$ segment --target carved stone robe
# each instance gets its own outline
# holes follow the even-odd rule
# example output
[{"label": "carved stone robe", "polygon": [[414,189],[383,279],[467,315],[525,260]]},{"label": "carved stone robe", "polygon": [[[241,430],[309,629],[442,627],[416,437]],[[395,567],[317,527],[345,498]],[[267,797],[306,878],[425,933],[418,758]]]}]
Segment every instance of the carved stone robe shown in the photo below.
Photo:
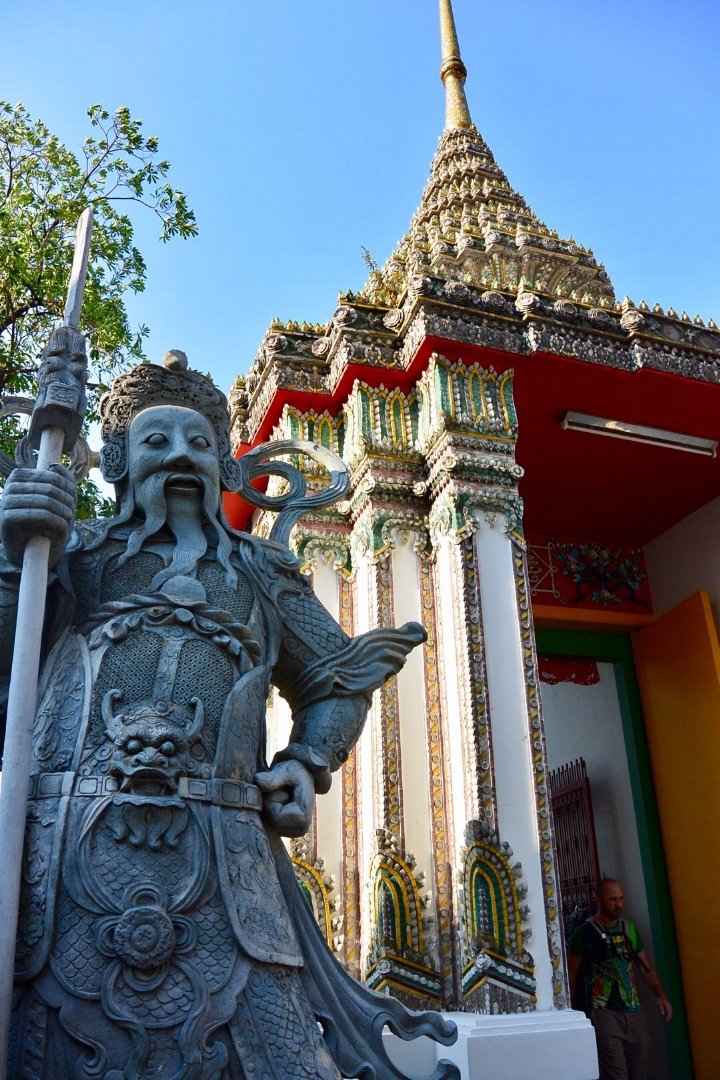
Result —
[{"label": "carved stone robe", "polygon": [[[238,582],[232,585],[211,550],[193,571],[152,590],[149,583],[168,559],[161,542],[122,563],[127,531],[97,544],[99,525],[80,529],[51,588],[47,645],[33,736],[33,775],[28,813],[18,947],[12,1076],[29,1080],[80,1078],[183,1080],[308,1080],[350,1076],[401,1077],[381,1048],[384,1022],[406,1037],[424,1033],[451,1042],[452,1027],[431,1014],[415,1015],[355,984],[333,960],[301,896],[281,842],[262,819],[262,796],[253,779],[265,766],[265,704],[272,683],[288,697],[297,716],[290,745],[281,757],[295,757],[311,769],[321,792],[360,734],[371,691],[387,677],[382,631],[351,641],[317,600],[287,549],[246,536],[235,539],[232,561]],[[15,583],[11,566],[0,564],[6,606]],[[450,1065],[437,1076],[455,1075]]]}]

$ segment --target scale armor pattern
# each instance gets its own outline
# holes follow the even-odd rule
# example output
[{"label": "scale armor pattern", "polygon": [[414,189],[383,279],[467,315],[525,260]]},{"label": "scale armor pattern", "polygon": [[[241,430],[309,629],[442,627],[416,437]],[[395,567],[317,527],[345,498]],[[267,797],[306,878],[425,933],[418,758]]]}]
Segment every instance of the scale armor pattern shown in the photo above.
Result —
[{"label": "scale armor pattern", "polygon": [[160,986],[153,993],[139,993],[120,978],[115,989],[114,997],[116,1001],[124,1005],[128,1019],[149,1027],[175,1027],[183,1022],[195,1004],[195,995],[191,981],[179,968],[173,967]]},{"label": "scale armor pattern", "polygon": [[187,872],[187,859],[180,845],[174,848],[166,846],[160,855],[148,846],[134,846],[128,843],[117,843],[109,818],[105,813],[93,830],[92,841],[92,857],[93,875],[107,895],[113,897],[121,892],[119,885],[125,890],[132,884],[153,881],[157,874],[158,858],[163,858],[163,874],[172,897],[173,891],[181,889],[183,877]]},{"label": "scale armor pattern", "polygon": [[236,958],[237,946],[235,936],[228,921],[223,902],[217,887],[210,900],[194,913],[192,919],[197,935],[197,942],[194,955],[197,964],[203,972],[210,993],[215,993],[226,985],[232,973]]},{"label": "scale armor pattern", "polygon": [[331,655],[346,646],[349,640],[326,609],[311,592],[293,593],[288,592],[281,595],[280,608],[290,630],[312,645],[315,655]]},{"label": "scale armor pattern", "polygon": [[[109,559],[105,564],[102,576],[100,601],[104,603],[125,598],[129,595],[148,589],[153,576],[164,568],[164,561],[159,554],[144,551],[119,566],[119,558]],[[120,554],[124,549],[124,545],[118,549]]]},{"label": "scale armor pattern", "polygon": [[77,638],[72,637],[67,642],[57,663],[57,669],[54,678],[63,684],[63,694],[49,697],[40,704],[33,729],[33,752],[34,772],[61,772],[70,768],[75,749],[78,717],[82,712],[84,700],[84,674],[82,670],[80,649]]},{"label": "scale armor pattern", "polygon": [[254,601],[254,596],[251,584],[246,575],[241,571],[237,570],[237,585],[232,586],[227,582],[224,569],[218,564],[204,559],[200,564],[198,571],[198,578],[207,591],[208,599],[212,606],[230,612],[238,622],[247,623],[251,613]]},{"label": "scale armor pattern", "polygon": [[103,976],[108,960],[93,945],[93,931],[97,918],[95,914],[84,910],[73,902],[65,889],[61,887],[59,891],[56,913],[54,954],[51,962],[56,976],[71,992],[80,992],[84,994],[99,995]]},{"label": "scale armor pattern", "polygon": [[266,966],[252,970],[241,1004],[241,1010],[258,1041],[256,1045],[261,1046],[268,1065],[257,1080],[314,1080],[339,1080],[340,1075],[322,1039],[306,998],[298,975],[281,969]]}]

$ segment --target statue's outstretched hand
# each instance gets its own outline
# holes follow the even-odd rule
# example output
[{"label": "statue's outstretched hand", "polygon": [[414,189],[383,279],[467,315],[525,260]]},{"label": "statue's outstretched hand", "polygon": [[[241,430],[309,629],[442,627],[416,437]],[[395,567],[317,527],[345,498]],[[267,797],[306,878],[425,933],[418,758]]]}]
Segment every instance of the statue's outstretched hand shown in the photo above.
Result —
[{"label": "statue's outstretched hand", "polygon": [[63,465],[53,465],[45,470],[18,468],[11,472],[5,485],[0,503],[0,534],[7,556],[19,566],[22,562],[23,551],[28,540],[35,536],[45,536],[51,541],[50,566],[54,566],[61,558],[72,525],[75,506],[75,481],[71,473]]},{"label": "statue's outstretched hand", "polygon": [[282,836],[297,837],[304,835],[310,827],[314,807],[315,787],[312,775],[300,762],[293,760],[285,760],[275,765],[267,771],[258,773],[255,778],[255,782],[265,794],[264,803],[264,813],[272,827]]}]

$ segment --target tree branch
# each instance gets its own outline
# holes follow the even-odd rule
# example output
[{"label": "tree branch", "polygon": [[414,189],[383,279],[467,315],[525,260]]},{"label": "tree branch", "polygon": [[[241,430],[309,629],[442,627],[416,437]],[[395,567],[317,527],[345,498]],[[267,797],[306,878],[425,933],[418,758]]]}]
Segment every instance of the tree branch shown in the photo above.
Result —
[{"label": "tree branch", "polygon": [[10,329],[23,317],[33,311],[42,310],[47,306],[43,303],[37,300],[24,304],[10,312],[7,316],[0,321],[0,335]]}]

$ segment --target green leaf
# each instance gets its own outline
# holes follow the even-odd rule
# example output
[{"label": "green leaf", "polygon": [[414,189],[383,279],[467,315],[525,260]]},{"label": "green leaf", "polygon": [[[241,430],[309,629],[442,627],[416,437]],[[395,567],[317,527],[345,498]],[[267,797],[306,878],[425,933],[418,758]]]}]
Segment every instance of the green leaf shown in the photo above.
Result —
[{"label": "green leaf", "polygon": [[[160,241],[197,235],[197,223],[184,194],[168,183],[160,186],[172,167],[157,157],[159,142],[155,136],[143,137],[142,123],[123,105],[113,113],[96,103],[86,110],[91,129],[76,152],[63,144],[42,121],[32,118],[23,105],[0,101],[0,393],[34,393],[38,358],[63,311],[77,218],[87,205],[93,205],[95,217],[90,265],[82,317],[83,328],[89,335],[90,383],[105,384],[129,363],[142,359],[148,327],[130,327],[125,302],[127,291],[142,292],[146,284],[146,261],[134,242],[134,221],[140,214],[156,216]],[[108,505],[87,480],[83,489],[83,508],[88,513],[104,513]],[[18,431],[14,420],[0,421],[0,448],[12,451]]]}]

